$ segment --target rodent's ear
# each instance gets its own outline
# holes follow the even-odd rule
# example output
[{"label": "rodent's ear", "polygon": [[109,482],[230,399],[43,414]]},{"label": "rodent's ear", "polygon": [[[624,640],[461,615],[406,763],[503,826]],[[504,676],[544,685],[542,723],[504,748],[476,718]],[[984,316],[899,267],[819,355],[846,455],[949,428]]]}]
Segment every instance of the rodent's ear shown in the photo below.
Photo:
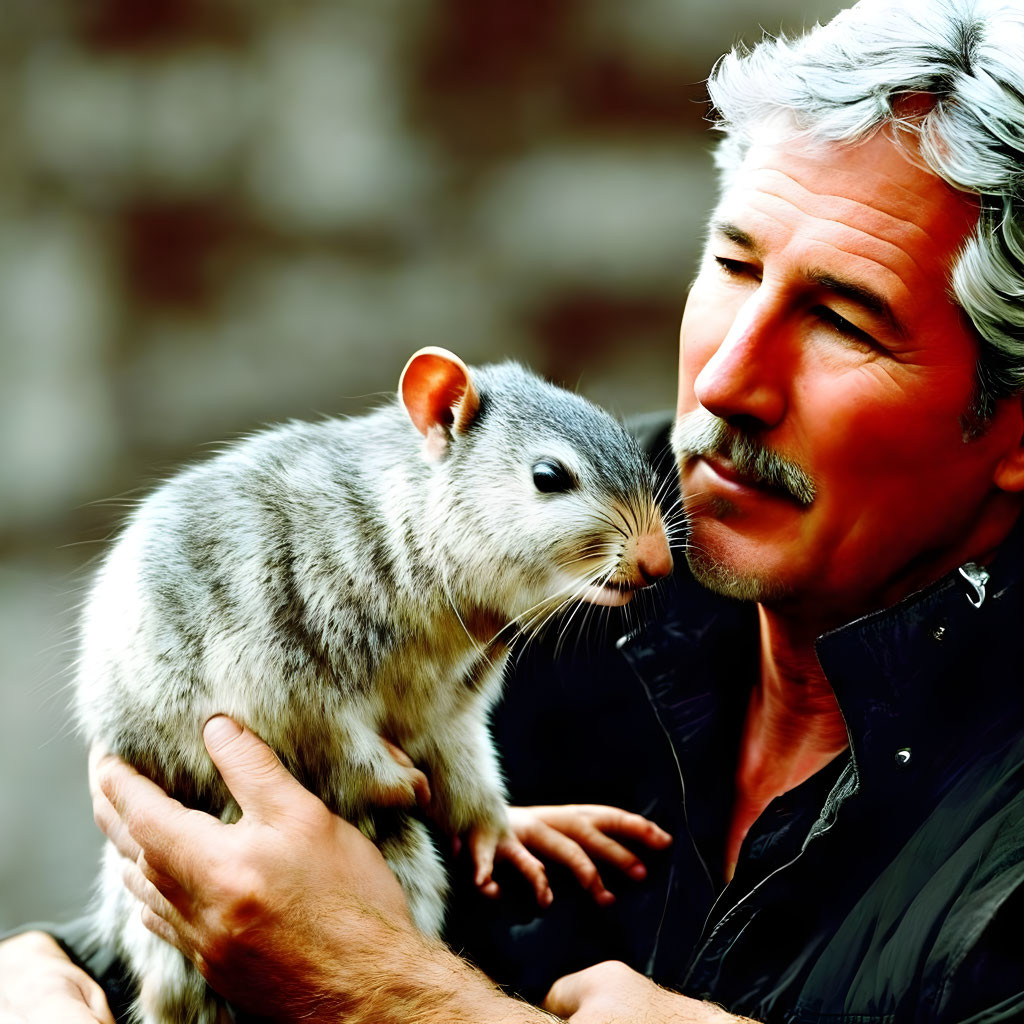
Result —
[{"label": "rodent's ear", "polygon": [[427,347],[416,352],[406,364],[399,382],[399,396],[412,422],[427,440],[426,453],[430,458],[439,458],[443,453],[453,431],[461,431],[473,420],[479,407],[479,398],[467,367],[456,355],[440,347]]}]

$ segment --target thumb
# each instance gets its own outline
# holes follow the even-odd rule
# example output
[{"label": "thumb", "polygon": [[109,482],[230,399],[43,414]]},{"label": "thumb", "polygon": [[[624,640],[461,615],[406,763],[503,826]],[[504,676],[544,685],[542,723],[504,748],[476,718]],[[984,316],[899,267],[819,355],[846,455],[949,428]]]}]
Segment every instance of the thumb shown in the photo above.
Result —
[{"label": "thumb", "polygon": [[[44,995],[33,1005],[33,1011],[41,1015],[40,1019],[60,1021],[64,1024],[111,1024],[114,1018],[110,1015],[110,1011],[96,1010],[90,1004],[70,1000],[74,997],[66,997],[62,991],[59,995]],[[28,1018],[14,1017],[8,1018],[5,1014],[1,1019],[5,1024]]]},{"label": "thumb", "polygon": [[272,749],[250,730],[224,715],[216,715],[207,721],[203,730],[204,741],[213,763],[244,814],[250,814],[257,818],[264,819],[275,817],[295,800],[296,791],[305,795],[305,790],[286,769]]},{"label": "thumb", "polygon": [[561,977],[554,982],[542,1002],[540,1007],[561,1018],[568,1019],[580,1008],[582,997],[578,973]]}]

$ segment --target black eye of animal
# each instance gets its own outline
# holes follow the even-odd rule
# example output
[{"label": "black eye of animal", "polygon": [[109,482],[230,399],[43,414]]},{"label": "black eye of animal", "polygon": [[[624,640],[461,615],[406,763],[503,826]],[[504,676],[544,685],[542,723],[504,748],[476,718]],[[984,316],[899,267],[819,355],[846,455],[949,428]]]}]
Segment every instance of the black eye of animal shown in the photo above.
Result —
[{"label": "black eye of animal", "polygon": [[543,459],[533,465],[533,481],[538,491],[545,493],[556,493],[569,491],[575,487],[575,481],[565,466],[555,460]]}]

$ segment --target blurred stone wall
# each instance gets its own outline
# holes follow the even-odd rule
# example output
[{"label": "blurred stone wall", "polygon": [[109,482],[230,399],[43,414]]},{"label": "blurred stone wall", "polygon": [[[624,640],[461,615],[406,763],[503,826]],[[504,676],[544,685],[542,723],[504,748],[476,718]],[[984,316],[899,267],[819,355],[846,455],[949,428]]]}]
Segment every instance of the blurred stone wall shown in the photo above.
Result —
[{"label": "blurred stone wall", "polygon": [[74,609],[90,566],[133,497],[211,443],[282,418],[356,412],[394,386],[407,354],[426,343],[450,346],[471,362],[512,355],[625,414],[673,402],[678,319],[712,191],[702,78],[732,42],[829,17],[838,3],[793,0],[392,0],[0,0],[0,815],[0,928],[27,918],[69,916],[85,901],[99,844],[92,830],[80,743],[68,726],[68,668],[73,658]]}]

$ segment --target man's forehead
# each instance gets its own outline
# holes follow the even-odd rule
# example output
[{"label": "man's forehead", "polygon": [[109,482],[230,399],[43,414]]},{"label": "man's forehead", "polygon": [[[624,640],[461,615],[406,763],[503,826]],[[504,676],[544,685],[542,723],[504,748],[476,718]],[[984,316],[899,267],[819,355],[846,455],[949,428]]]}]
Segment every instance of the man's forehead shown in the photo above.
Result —
[{"label": "man's forehead", "polygon": [[895,142],[888,132],[879,132],[864,142],[853,144],[821,141],[775,131],[756,137],[722,196],[713,220],[749,230],[742,217],[744,207],[777,200],[797,207],[806,215],[840,224],[850,224],[881,239],[920,233],[932,247],[954,253],[977,223],[979,203],[975,196],[960,192],[939,178],[905,145]]}]

